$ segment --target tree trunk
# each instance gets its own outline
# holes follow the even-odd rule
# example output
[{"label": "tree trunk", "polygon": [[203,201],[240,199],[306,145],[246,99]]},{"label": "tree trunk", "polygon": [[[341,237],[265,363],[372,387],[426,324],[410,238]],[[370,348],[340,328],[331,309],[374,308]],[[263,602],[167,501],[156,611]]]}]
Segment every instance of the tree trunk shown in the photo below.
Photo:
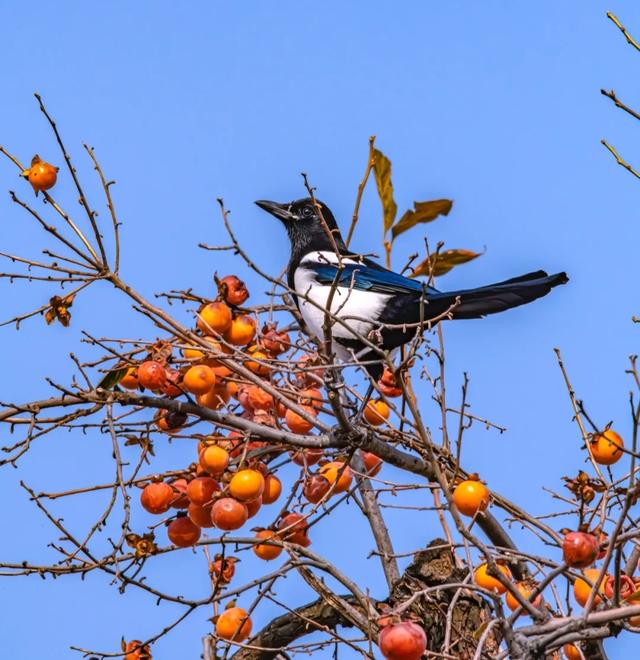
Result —
[{"label": "tree trunk", "polygon": [[[493,616],[490,604],[473,592],[453,588],[435,590],[421,596],[403,613],[403,617],[412,617],[425,628],[428,640],[428,649],[437,653],[441,652],[450,626],[448,654],[462,660],[469,660],[473,657],[482,628]],[[270,650],[240,649],[233,656],[234,660],[267,660],[282,657],[287,646],[297,639],[322,628],[351,627],[351,623],[343,617],[330,605],[319,599],[273,620],[249,642],[253,646],[260,646]],[[462,582],[468,574],[466,569],[456,568],[452,552],[443,539],[434,539],[426,549],[416,554],[413,561],[396,583],[388,600],[379,602],[381,615],[385,605],[391,607],[402,604],[416,593],[431,587]],[[484,658],[494,656],[500,644],[499,631],[493,630],[484,644]],[[353,607],[358,607],[357,601],[350,596],[343,596]]]}]

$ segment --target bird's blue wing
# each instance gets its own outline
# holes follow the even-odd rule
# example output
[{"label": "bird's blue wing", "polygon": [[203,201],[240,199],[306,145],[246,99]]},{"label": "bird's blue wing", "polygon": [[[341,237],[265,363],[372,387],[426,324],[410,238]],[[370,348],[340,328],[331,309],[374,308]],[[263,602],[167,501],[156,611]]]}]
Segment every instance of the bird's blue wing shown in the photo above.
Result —
[{"label": "bird's blue wing", "polygon": [[[387,270],[373,263],[343,263],[340,269],[336,264],[320,262],[304,262],[301,266],[314,272],[315,278],[318,283],[330,286],[337,280],[339,286],[378,293],[393,294],[421,293],[423,289],[423,282],[410,279],[392,271]],[[426,293],[433,293],[437,291],[431,287],[425,287]]]}]

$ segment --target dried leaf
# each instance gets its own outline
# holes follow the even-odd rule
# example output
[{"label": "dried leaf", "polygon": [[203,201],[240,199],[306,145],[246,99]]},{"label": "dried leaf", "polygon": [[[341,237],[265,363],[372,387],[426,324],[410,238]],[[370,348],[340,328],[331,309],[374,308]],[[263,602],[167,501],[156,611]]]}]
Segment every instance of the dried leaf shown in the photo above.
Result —
[{"label": "dried leaf", "polygon": [[383,211],[384,234],[393,226],[397,213],[397,206],[393,197],[393,187],[391,177],[391,162],[380,150],[374,149],[374,175],[379,196],[382,203]]},{"label": "dried leaf", "polygon": [[453,201],[445,199],[422,202],[414,202],[414,209],[406,211],[398,222],[392,228],[392,235],[393,239],[418,224],[431,222],[441,215],[447,216],[453,206]]},{"label": "dried leaf", "polygon": [[453,268],[458,265],[466,263],[480,256],[483,253],[477,253],[469,250],[461,249],[453,249],[442,252],[433,254],[418,264],[411,274],[411,278],[424,275],[440,276],[446,274]]},{"label": "dried leaf", "polygon": [[145,460],[147,463],[149,462],[146,456],[146,452],[152,456],[155,456],[154,447],[151,438],[145,435],[135,436],[137,435],[126,435],[125,446],[140,446],[143,450],[145,454]]},{"label": "dried leaf", "polygon": [[136,558],[138,558],[150,556],[156,553],[158,549],[157,546],[153,540],[146,538],[142,538],[136,543],[135,550],[135,554]]},{"label": "dried leaf", "polygon": [[49,300],[50,306],[45,313],[45,321],[49,326],[57,318],[64,327],[69,327],[71,315],[68,309],[72,306],[75,295],[73,294],[63,298],[59,296],[54,296]]},{"label": "dried leaf", "polygon": [[125,536],[125,540],[130,547],[135,547],[137,541],[141,538],[140,535],[133,533],[129,533]]},{"label": "dried leaf", "polygon": [[585,472],[580,470],[577,476],[573,478],[567,477],[562,477],[565,482],[565,487],[571,491],[575,495],[577,499],[583,501],[586,505],[593,501],[597,492],[602,492],[607,489],[605,485],[601,480],[592,478]]},{"label": "dried leaf", "polygon": [[618,487],[613,490],[618,495],[623,498],[628,496],[632,506],[636,505],[640,499],[640,493],[639,484],[637,484],[631,489],[627,489]]},{"label": "dried leaf", "polygon": [[140,558],[150,556],[156,553],[158,549],[155,540],[154,533],[150,532],[141,536],[134,533],[130,533],[126,535],[125,540],[129,546],[135,549],[135,554],[136,558]]},{"label": "dried leaf", "polygon": [[97,387],[107,390],[111,390],[117,385],[127,372],[129,368],[126,366],[109,372],[108,371],[99,383]]}]

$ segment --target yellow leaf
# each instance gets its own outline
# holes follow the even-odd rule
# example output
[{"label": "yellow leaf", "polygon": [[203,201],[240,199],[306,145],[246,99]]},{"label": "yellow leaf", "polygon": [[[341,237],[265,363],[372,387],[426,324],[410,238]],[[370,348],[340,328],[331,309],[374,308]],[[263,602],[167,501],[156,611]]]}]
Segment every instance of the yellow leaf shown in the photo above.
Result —
[{"label": "yellow leaf", "polygon": [[423,276],[432,276],[436,277],[446,274],[453,268],[458,265],[466,263],[480,256],[483,254],[464,249],[452,249],[439,253],[433,254],[418,264],[411,274],[411,277]]},{"label": "yellow leaf", "polygon": [[489,621],[484,621],[479,627],[473,634],[472,636],[475,641],[479,640],[482,635],[482,634],[486,629],[488,625]]},{"label": "yellow leaf", "polygon": [[406,211],[398,222],[392,228],[392,236],[394,239],[399,235],[417,224],[431,222],[441,215],[448,215],[452,207],[453,203],[451,200],[443,199],[423,202],[414,202],[414,209]]},{"label": "yellow leaf", "polygon": [[391,177],[391,162],[380,150],[374,149],[374,175],[379,196],[382,203],[383,211],[383,221],[385,234],[392,226],[397,214],[397,206],[393,197],[393,187]]}]

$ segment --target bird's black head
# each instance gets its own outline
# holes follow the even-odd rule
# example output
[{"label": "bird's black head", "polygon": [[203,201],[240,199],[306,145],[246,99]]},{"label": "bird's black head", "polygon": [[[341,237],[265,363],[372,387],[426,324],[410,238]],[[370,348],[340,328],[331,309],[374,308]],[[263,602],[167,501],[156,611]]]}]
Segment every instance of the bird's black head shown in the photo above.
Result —
[{"label": "bird's black head", "polygon": [[338,226],[332,213],[326,205],[318,200],[314,202],[310,197],[283,204],[265,200],[259,200],[255,203],[261,208],[279,219],[284,224],[290,239],[293,253],[299,256],[310,251],[321,250],[334,251],[333,242],[326,231],[330,232],[339,250],[346,250]]}]

